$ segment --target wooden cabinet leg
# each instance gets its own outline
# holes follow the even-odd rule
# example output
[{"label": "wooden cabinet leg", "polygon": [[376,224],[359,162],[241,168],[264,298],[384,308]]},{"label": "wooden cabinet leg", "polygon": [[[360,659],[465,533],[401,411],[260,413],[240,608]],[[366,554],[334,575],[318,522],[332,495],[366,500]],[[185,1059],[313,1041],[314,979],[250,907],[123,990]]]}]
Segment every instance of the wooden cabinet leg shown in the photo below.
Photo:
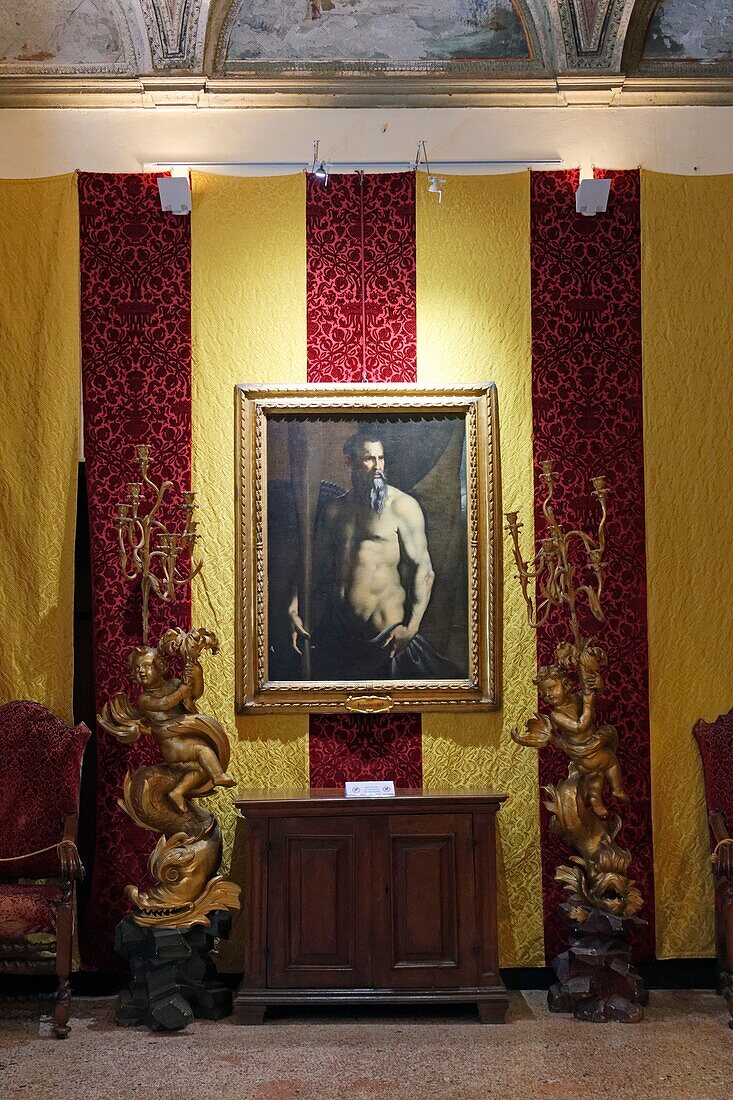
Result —
[{"label": "wooden cabinet leg", "polygon": [[238,1023],[244,1025],[257,1025],[263,1023],[266,1010],[266,1006],[235,1006],[235,1018]]},{"label": "wooden cabinet leg", "polygon": [[506,1002],[496,1001],[481,1001],[476,1003],[481,1024],[500,1024],[505,1022],[506,1012],[508,1006]]}]

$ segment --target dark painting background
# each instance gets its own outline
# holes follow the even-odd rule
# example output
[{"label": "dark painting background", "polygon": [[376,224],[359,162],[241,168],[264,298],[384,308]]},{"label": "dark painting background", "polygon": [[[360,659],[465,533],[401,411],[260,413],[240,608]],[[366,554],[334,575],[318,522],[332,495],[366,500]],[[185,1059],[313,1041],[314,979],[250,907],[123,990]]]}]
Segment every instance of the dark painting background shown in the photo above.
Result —
[{"label": "dark painting background", "polygon": [[[435,579],[431,597],[420,631],[442,655],[448,658],[468,675],[467,552],[465,481],[465,421],[462,415],[399,417],[268,417],[266,444],[268,499],[267,532],[268,574],[269,680],[298,679],[302,676],[300,660],[290,647],[287,609],[302,568],[304,545],[299,531],[309,515],[311,531],[323,496],[351,488],[351,477],[342,448],[351,434],[367,429],[384,444],[387,482],[415,497],[422,507]],[[316,599],[311,609],[310,630],[319,620],[323,609]]]}]

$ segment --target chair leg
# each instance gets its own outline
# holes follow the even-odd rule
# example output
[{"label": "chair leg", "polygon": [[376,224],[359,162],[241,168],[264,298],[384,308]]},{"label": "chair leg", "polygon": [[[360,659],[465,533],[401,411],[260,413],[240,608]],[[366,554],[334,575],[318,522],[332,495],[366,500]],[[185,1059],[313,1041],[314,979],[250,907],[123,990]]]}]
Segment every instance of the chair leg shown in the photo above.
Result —
[{"label": "chair leg", "polygon": [[722,900],[722,911],[720,915],[723,936],[721,945],[723,949],[719,959],[721,966],[720,981],[721,991],[726,1001],[731,1018],[728,1025],[733,1029],[733,883],[728,882],[724,890]]},{"label": "chair leg", "polygon": [[57,940],[56,969],[59,980],[59,986],[55,996],[53,1032],[57,1039],[67,1038],[70,1030],[68,1024],[71,1006],[71,987],[70,980],[73,926],[73,902],[71,898],[59,906],[57,917]]},{"label": "chair leg", "polygon": [[71,990],[69,977],[61,981],[55,996],[53,1032],[57,1039],[66,1038],[70,1031],[68,1021],[70,1016],[71,998]]}]

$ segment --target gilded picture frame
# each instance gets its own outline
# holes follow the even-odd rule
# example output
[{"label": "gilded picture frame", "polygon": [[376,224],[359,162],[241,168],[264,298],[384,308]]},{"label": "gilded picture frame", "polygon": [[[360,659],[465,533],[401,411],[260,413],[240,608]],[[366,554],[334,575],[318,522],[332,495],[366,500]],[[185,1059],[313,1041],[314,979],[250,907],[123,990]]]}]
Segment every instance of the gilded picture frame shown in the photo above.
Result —
[{"label": "gilded picture frame", "polygon": [[498,709],[500,700],[500,497],[498,407],[495,384],[428,388],[410,384],[306,384],[296,387],[239,385],[235,388],[236,666],[236,708],[239,713],[313,712],[319,713]]}]

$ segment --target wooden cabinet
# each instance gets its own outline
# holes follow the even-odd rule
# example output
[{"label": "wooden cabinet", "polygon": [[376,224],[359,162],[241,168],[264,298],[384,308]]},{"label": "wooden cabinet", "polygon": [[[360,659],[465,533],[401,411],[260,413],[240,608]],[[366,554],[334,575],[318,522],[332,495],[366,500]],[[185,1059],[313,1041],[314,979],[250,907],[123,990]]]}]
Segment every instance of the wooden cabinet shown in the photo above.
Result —
[{"label": "wooden cabinet", "polygon": [[498,972],[496,916],[495,815],[505,797],[491,792],[402,792],[390,799],[345,799],[340,791],[305,791],[288,793],[253,792],[235,804],[247,823],[247,866],[244,895],[246,930],[243,980],[235,999],[235,1009],[244,1022],[260,1022],[268,1005],[291,1003],[405,1003],[476,1002],[483,1021],[503,1021],[508,997]]}]

